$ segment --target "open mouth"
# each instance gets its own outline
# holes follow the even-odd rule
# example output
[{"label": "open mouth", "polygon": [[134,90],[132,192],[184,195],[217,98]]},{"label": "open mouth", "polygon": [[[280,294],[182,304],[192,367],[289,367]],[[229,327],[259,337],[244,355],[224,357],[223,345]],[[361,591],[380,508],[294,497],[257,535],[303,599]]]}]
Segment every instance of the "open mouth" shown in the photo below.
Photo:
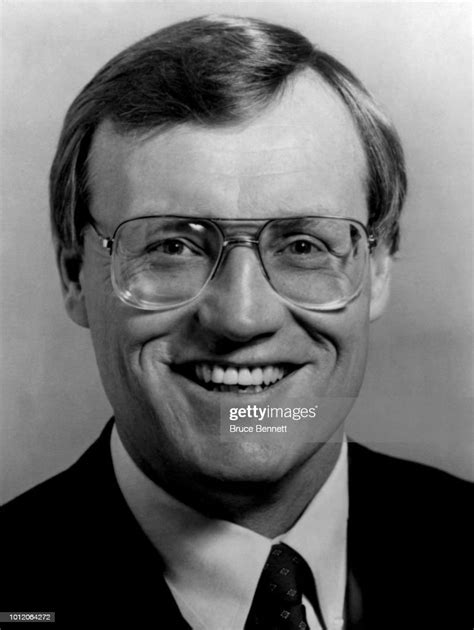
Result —
[{"label": "open mouth", "polygon": [[241,393],[259,393],[273,386],[291,373],[299,366],[287,364],[252,366],[229,366],[207,363],[193,363],[180,366],[177,369],[182,375],[203,387],[209,391]]}]

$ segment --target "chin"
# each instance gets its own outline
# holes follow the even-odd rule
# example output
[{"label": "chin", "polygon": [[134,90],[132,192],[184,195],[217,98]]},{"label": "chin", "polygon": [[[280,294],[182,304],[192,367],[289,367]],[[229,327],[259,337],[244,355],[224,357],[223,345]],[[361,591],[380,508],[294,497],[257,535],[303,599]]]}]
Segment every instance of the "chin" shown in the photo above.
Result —
[{"label": "chin", "polygon": [[301,445],[297,450],[295,446],[289,449],[287,444],[281,444],[244,441],[238,443],[226,444],[224,448],[221,442],[220,450],[213,454],[211,450],[206,460],[200,467],[200,476],[209,483],[220,484],[266,484],[278,482],[292,470],[307,459],[318,446],[314,444]]}]

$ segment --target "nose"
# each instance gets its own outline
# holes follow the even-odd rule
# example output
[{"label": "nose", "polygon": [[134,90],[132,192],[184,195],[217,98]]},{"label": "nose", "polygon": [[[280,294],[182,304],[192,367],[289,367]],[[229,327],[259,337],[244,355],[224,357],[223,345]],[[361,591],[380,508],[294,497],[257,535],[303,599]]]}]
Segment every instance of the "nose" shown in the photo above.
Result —
[{"label": "nose", "polygon": [[255,252],[251,247],[239,245],[228,250],[217,273],[211,281],[199,303],[197,315],[200,325],[211,334],[237,342],[245,342],[274,334],[283,324],[286,314],[285,306],[268,283]]}]

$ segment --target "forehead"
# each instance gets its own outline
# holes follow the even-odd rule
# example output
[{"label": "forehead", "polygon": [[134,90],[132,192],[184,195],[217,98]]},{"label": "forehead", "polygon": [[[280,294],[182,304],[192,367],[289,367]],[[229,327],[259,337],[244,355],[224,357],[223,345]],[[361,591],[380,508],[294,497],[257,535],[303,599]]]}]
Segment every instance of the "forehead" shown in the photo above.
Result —
[{"label": "forehead", "polygon": [[281,96],[258,116],[242,124],[222,127],[209,127],[185,124],[166,130],[139,136],[117,134],[109,122],[102,123],[94,138],[89,161],[89,182],[92,200],[91,209],[96,220],[112,228],[125,219],[146,214],[177,214],[248,218],[320,213],[348,216],[362,220],[366,218],[366,167],[364,150],[349,111],[334,91],[313,73],[305,73],[291,81]]}]

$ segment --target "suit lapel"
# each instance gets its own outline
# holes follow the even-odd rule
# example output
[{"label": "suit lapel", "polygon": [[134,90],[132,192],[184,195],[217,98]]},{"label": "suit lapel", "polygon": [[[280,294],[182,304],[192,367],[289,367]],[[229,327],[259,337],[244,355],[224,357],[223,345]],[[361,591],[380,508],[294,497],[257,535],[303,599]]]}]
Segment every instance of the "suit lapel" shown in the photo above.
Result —
[{"label": "suit lapel", "polygon": [[160,556],[143,532],[126,504],[115,477],[110,451],[110,437],[113,424],[112,419],[106,426],[99,438],[76,464],[74,472],[88,488],[88,507],[96,517],[89,519],[91,532],[84,532],[86,538],[92,542],[93,548],[89,550],[91,557],[97,559],[93,572],[89,577],[89,590],[98,592],[98,601],[108,596],[115,606],[119,603],[121,620],[135,619],[133,627],[140,627],[139,620],[150,622],[157,628],[172,628],[178,630],[190,630],[189,624],[184,620],[163,576],[164,565]]}]

